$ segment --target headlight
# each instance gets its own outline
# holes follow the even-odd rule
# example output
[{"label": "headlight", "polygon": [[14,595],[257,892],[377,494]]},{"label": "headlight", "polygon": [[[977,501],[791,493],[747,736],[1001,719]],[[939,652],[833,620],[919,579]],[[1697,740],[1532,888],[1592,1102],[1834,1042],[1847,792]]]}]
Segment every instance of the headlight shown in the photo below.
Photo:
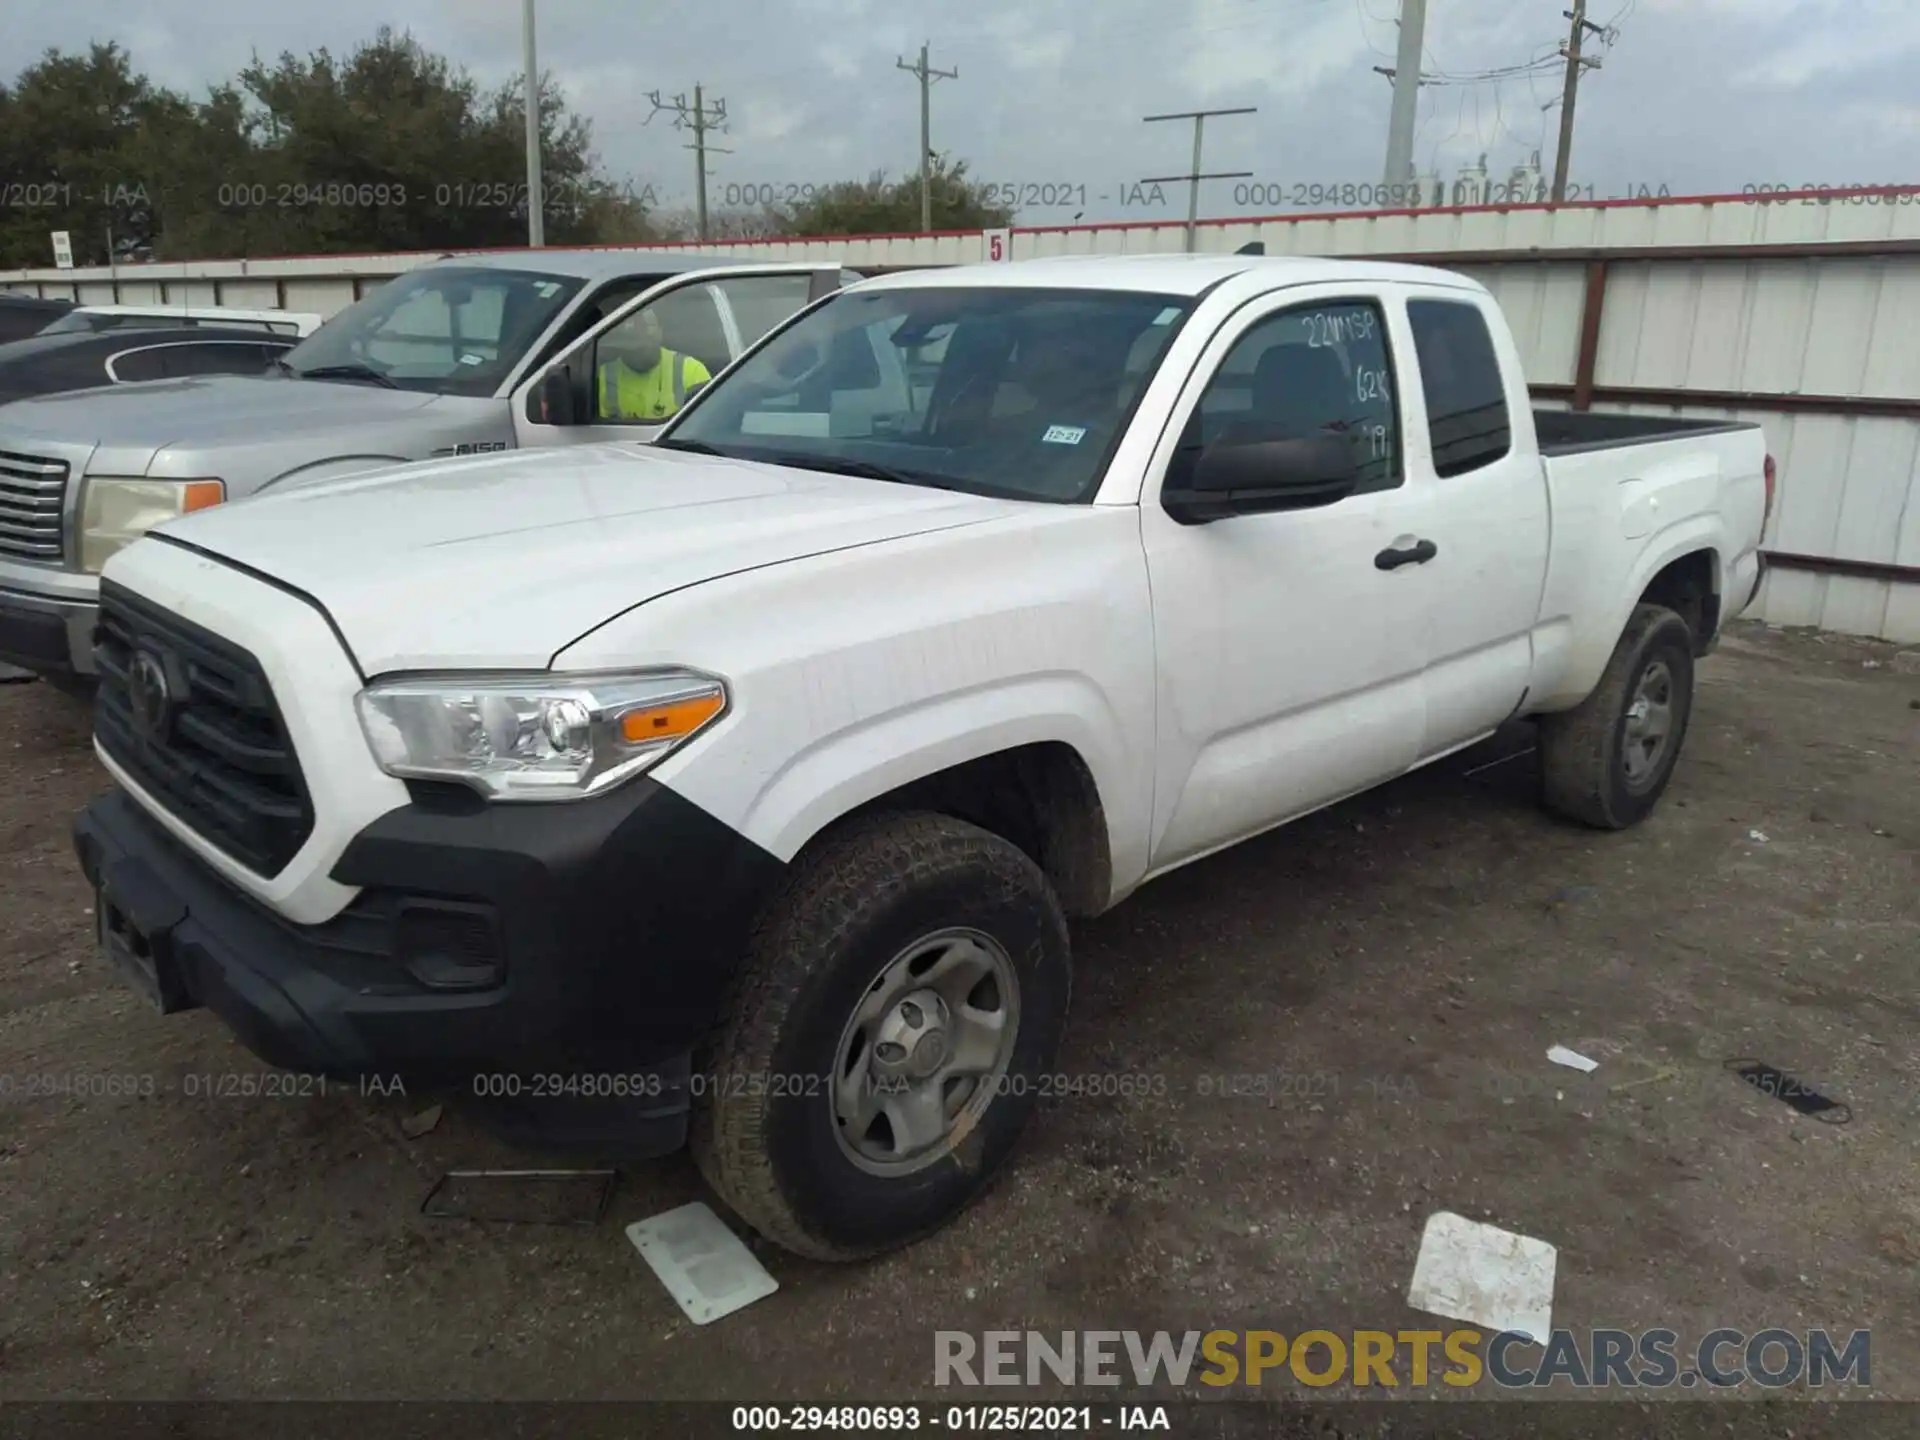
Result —
[{"label": "headlight", "polygon": [[605,791],[654,764],[723,714],[729,698],[723,681],[696,672],[676,670],[644,673],[420,678],[373,684],[356,697],[360,720],[375,759],[390,776],[461,781],[498,800],[567,800]]},{"label": "headlight", "polygon": [[82,515],[80,558],[83,570],[97,574],[112,555],[151,528],[172,518],[224,502],[224,482],[216,479],[176,481],[95,476],[86,479]]}]

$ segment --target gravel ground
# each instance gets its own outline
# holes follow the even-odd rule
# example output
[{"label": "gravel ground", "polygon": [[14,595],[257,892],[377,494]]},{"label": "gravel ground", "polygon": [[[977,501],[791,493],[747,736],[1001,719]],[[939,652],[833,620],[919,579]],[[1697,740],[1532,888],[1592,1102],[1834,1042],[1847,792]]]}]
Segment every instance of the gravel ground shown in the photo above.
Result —
[{"label": "gravel ground", "polygon": [[[1693,732],[1666,803],[1637,831],[1605,836],[1551,822],[1532,805],[1531,733],[1523,726],[1462,757],[1161,880],[1075,935],[1081,977],[1063,1073],[1142,1076],[1138,1094],[1062,1098],[1043,1108],[1005,1179],[956,1225],[906,1253],[844,1270],[764,1253],[781,1291],[709,1329],[688,1325],[620,1233],[625,1224],[702,1194],[683,1157],[625,1173],[596,1225],[489,1225],[424,1217],[421,1201],[446,1167],[520,1163],[454,1110],[409,1140],[421,1097],[328,1092],[209,1096],[201,1076],[265,1073],[210,1015],[154,1016],[99,962],[67,828],[76,809],[105,786],[80,709],[42,685],[0,687],[0,1078],[0,1393],[13,1398],[954,1398],[931,1389],[934,1330],[1431,1328],[1403,1299],[1426,1216],[1447,1208],[1560,1246],[1554,1323],[1574,1328],[1872,1328],[1874,1394],[1920,1400],[1920,1050],[1920,678],[1895,670],[1887,647],[1741,625],[1702,670]],[[1851,1124],[1821,1125],[1738,1082],[1724,1060],[1759,1056],[1851,1106]],[[47,1076],[133,1077],[126,1093],[45,1093]],[[1557,1042],[1602,1061],[1590,1077],[1546,1063]]]}]

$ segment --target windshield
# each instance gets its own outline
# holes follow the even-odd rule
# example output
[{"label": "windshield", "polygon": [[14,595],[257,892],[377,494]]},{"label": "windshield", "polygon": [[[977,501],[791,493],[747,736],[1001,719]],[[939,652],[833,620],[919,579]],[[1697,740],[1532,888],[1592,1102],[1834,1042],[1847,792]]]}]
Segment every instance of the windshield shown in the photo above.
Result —
[{"label": "windshield", "polygon": [[1193,303],[1187,297],[1071,289],[953,287],[847,292],[812,311],[737,365],[658,444],[1016,498],[1069,503],[1090,500],[1143,389]]},{"label": "windshield", "polygon": [[319,379],[359,380],[448,395],[491,396],[584,283],[579,278],[508,270],[432,266],[397,277],[338,314],[285,355],[285,367],[294,374]]}]

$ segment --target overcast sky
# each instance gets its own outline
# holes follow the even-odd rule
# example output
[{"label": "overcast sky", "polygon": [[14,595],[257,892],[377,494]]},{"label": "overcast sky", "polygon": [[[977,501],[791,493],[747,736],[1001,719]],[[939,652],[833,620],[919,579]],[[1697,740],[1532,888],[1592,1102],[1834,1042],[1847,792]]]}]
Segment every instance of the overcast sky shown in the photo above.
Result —
[{"label": "overcast sky", "polygon": [[[696,80],[728,104],[727,154],[712,158],[710,200],[717,208],[758,186],[816,184],[915,165],[918,85],[894,63],[930,40],[935,67],[960,72],[933,89],[933,146],[969,160],[978,179],[1056,189],[1017,216],[1023,225],[1184,214],[1184,192],[1144,209],[1131,183],[1189,168],[1190,123],[1141,124],[1144,113],[1251,104],[1259,113],[1209,122],[1204,168],[1254,172],[1253,182],[1213,181],[1202,188],[1203,216],[1291,208],[1257,203],[1301,185],[1379,182],[1391,87],[1371,66],[1391,63],[1398,0],[783,0],[539,0],[540,62],[591,122],[604,169],[674,208],[691,200],[693,160],[665,115],[648,120],[648,91],[691,94]],[[1920,0],[1590,0],[1592,17],[1616,32],[1580,91],[1573,177],[1603,199],[1640,186],[1679,193],[1734,192],[1751,183],[1910,183],[1920,178]],[[321,6],[198,0],[11,0],[1,65],[16,69],[46,49],[116,39],[155,80],[197,93],[261,53],[349,48],[388,21],[493,84],[519,73],[521,0],[330,0]],[[1540,147],[1551,168],[1558,73],[1423,88],[1416,162],[1449,178],[1484,151],[1501,177]],[[1565,35],[1564,0],[1429,0],[1426,70],[1441,78],[1521,65],[1552,52]]]}]

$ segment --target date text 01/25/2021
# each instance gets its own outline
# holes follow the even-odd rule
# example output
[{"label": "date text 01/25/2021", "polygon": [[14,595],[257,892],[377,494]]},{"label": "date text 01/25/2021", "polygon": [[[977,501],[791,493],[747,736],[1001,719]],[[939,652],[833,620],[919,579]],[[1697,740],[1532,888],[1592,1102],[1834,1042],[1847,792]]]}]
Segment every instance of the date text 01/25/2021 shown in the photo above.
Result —
[{"label": "date text 01/25/2021", "polygon": [[917,1405],[829,1406],[807,1405],[733,1406],[730,1428],[736,1433],[883,1432],[911,1432],[925,1429],[960,1432],[1032,1433],[1048,1435],[1101,1433],[1107,1431],[1169,1431],[1173,1428],[1166,1407],[1151,1405],[1059,1405],[969,1404],[926,1409]]},{"label": "date text 01/25/2021", "polygon": [[403,1082],[396,1076],[369,1075],[354,1083],[340,1083],[320,1075],[271,1070],[252,1071],[192,1072],[163,1076],[150,1072],[36,1072],[25,1074],[0,1074],[0,1102],[51,1100],[176,1097],[190,1099],[318,1099],[329,1094],[366,1096],[405,1094]]}]

